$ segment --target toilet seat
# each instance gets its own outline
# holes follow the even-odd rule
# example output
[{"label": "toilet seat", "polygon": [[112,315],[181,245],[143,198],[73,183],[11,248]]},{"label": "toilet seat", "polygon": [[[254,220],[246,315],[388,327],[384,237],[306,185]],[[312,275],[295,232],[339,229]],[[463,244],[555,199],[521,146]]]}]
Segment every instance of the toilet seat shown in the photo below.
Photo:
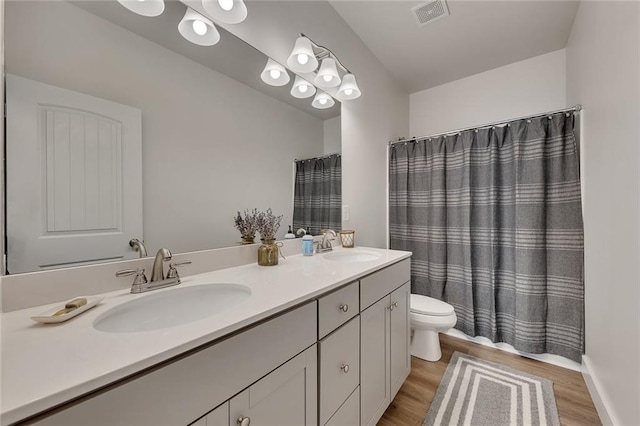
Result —
[{"label": "toilet seat", "polygon": [[422,295],[415,294],[411,294],[410,299],[410,313],[433,316],[448,316],[454,313],[454,308],[449,304],[440,300]]}]

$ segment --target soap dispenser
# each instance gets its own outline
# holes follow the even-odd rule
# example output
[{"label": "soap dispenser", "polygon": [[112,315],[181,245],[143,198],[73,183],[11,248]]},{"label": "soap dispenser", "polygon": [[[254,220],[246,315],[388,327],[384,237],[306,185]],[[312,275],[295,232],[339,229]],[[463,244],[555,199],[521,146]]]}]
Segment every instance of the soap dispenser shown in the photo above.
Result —
[{"label": "soap dispenser", "polygon": [[296,237],[294,233],[293,234],[291,225],[289,225],[287,233],[286,233],[284,238],[287,239],[295,239]]},{"label": "soap dispenser", "polygon": [[302,243],[302,251],[304,256],[312,256],[314,251],[314,249],[313,245],[314,241],[313,237],[309,232],[302,237],[303,242]]}]

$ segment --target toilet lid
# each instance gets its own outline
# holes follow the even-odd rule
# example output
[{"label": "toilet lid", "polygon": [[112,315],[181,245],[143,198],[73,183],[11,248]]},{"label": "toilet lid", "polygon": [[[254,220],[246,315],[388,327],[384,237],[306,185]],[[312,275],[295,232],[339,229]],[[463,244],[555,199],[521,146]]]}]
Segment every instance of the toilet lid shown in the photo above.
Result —
[{"label": "toilet lid", "polygon": [[445,316],[454,313],[454,308],[449,304],[434,298],[415,294],[411,294],[410,307],[411,312],[428,315],[441,316]]}]

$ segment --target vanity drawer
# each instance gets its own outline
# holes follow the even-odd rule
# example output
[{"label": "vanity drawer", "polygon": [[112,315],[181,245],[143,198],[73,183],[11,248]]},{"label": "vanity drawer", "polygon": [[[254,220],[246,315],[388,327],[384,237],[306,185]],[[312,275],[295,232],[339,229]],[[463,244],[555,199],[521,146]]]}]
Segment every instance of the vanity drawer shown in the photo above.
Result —
[{"label": "vanity drawer", "polygon": [[362,311],[391,292],[410,280],[410,259],[406,259],[387,267],[360,280],[360,307]]},{"label": "vanity drawer", "polygon": [[355,318],[320,342],[320,424],[324,425],[344,402],[359,384],[359,342],[360,324],[359,319]]},{"label": "vanity drawer", "polygon": [[324,426],[335,426],[356,425],[360,425],[360,387],[358,386],[333,416],[329,420]]},{"label": "vanity drawer", "polygon": [[328,295],[318,299],[318,311],[319,319],[318,324],[319,328],[318,333],[318,338],[322,339],[332,331],[352,318],[359,312],[359,289],[358,282],[354,282]]}]

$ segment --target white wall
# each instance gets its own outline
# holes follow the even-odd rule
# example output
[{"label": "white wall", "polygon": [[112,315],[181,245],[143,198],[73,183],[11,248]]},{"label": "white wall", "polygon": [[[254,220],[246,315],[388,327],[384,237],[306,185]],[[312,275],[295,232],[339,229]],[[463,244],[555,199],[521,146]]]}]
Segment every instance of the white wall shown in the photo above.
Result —
[{"label": "white wall", "polygon": [[418,137],[489,123],[502,120],[564,108],[566,102],[565,49],[553,52],[528,59],[418,92],[410,94],[410,135]]},{"label": "white wall", "polygon": [[330,119],[324,121],[323,135],[324,139],[324,154],[332,154],[341,151],[341,117],[339,116],[334,118]]},{"label": "white wall", "polygon": [[251,2],[248,19],[239,25],[225,25],[226,29],[248,42],[279,62],[285,63],[299,33],[304,33],[318,43],[331,49],[356,76],[363,95],[359,99],[342,103],[342,131],[343,183],[342,190],[343,204],[350,205],[350,220],[343,223],[343,228],[356,229],[356,244],[380,247],[388,246],[387,227],[387,141],[407,134],[409,127],[409,96],[387,72],[379,61],[349,27],[328,2],[316,2],[261,1]]},{"label": "white wall", "polygon": [[584,108],[582,114],[582,172],[585,238],[585,267],[586,355],[584,360],[589,373],[587,378],[603,420],[618,425],[640,425],[640,296],[639,251],[640,215],[639,201],[640,111],[640,4],[636,2],[610,2],[582,1],[578,11],[567,47],[567,100],[569,104],[581,103]]},{"label": "white wall", "polygon": [[161,246],[179,252],[226,246],[240,240],[232,219],[237,209],[273,207],[275,213],[285,215],[279,235],[283,236],[292,217],[292,159],[313,157],[323,154],[323,121],[263,94],[223,75],[64,2],[13,2],[7,2],[6,39],[6,59],[8,72],[139,108],[143,111],[143,148],[144,234],[150,253]]}]

